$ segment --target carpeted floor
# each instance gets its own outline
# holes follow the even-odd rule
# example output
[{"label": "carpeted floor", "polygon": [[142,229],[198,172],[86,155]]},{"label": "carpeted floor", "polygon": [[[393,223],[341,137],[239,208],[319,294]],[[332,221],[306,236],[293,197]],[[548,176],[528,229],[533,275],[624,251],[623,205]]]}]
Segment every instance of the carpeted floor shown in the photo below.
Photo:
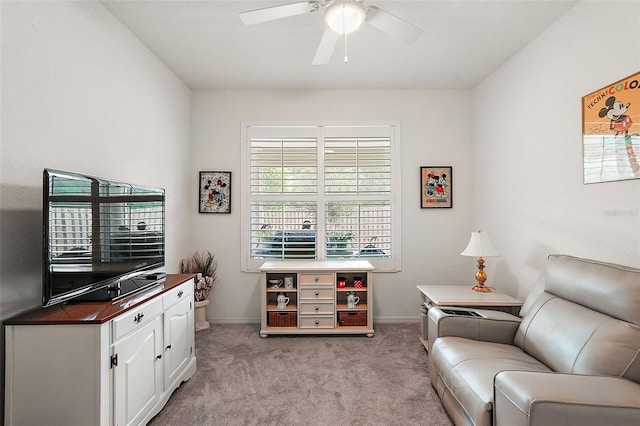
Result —
[{"label": "carpeted floor", "polygon": [[265,339],[259,337],[259,325],[213,324],[211,328],[196,333],[197,372],[175,392],[163,410],[150,422],[152,426],[207,425],[411,425],[452,425],[429,381],[427,367],[427,354],[419,340],[419,323],[375,324],[375,337],[355,336],[271,336]]}]

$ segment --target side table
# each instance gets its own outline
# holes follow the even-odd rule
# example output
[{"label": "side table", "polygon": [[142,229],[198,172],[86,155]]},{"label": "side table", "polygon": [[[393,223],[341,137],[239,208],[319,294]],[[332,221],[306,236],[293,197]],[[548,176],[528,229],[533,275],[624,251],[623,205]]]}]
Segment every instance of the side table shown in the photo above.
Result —
[{"label": "side table", "polygon": [[522,301],[494,290],[488,293],[482,293],[473,291],[470,286],[438,286],[420,285],[416,287],[420,291],[421,299],[420,309],[421,315],[421,334],[420,339],[426,349],[428,346],[428,310],[433,307],[445,306],[488,309],[503,311],[515,315],[517,315],[523,303]]}]

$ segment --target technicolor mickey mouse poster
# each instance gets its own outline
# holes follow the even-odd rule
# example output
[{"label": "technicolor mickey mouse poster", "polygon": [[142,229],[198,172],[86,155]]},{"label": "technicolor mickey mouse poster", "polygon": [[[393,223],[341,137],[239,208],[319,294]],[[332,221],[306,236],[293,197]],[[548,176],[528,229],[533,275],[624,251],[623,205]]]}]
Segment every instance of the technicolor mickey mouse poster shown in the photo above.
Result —
[{"label": "technicolor mickey mouse poster", "polygon": [[606,86],[582,98],[584,183],[591,183],[640,178],[640,72]]}]

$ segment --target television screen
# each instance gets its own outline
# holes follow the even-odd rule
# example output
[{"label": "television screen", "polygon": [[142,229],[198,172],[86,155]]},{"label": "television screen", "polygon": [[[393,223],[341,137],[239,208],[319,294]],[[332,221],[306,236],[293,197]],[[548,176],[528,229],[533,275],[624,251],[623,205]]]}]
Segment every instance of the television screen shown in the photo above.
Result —
[{"label": "television screen", "polygon": [[43,305],[47,306],[74,298],[82,300],[108,300],[153,284],[153,276],[143,276],[142,272],[164,266],[164,209],[165,197],[164,190],[68,172],[44,169],[43,205]]}]

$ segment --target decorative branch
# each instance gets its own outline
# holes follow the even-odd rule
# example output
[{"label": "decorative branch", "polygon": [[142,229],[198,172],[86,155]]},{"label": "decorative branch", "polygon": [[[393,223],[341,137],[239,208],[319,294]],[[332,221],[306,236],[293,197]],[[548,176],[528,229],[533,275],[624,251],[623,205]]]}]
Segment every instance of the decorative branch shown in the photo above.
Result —
[{"label": "decorative branch", "polygon": [[180,261],[179,268],[180,273],[196,274],[194,289],[194,297],[196,301],[202,301],[207,299],[215,281],[217,279],[216,275],[217,263],[214,258],[214,255],[207,251],[200,252],[202,253],[197,252],[189,258],[185,258]]}]

